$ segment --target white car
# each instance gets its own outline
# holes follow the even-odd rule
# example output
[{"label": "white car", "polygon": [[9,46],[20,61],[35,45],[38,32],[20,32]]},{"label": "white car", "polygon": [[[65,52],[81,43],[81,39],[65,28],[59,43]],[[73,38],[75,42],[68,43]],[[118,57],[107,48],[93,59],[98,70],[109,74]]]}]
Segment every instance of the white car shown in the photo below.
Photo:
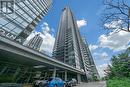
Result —
[{"label": "white car", "polygon": [[38,80],[34,81],[34,87],[46,87],[47,85],[47,80]]},{"label": "white car", "polygon": [[66,82],[66,87],[72,87],[77,85],[77,80],[74,78],[71,79],[67,81]]}]

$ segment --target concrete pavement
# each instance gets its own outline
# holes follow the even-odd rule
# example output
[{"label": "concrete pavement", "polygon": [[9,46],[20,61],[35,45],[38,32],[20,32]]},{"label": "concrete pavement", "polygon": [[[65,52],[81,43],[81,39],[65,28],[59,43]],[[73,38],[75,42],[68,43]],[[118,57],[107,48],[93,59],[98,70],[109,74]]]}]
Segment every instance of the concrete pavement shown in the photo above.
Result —
[{"label": "concrete pavement", "polygon": [[81,83],[74,87],[106,87],[106,82],[104,81],[100,81],[102,82],[93,82],[85,83]]}]

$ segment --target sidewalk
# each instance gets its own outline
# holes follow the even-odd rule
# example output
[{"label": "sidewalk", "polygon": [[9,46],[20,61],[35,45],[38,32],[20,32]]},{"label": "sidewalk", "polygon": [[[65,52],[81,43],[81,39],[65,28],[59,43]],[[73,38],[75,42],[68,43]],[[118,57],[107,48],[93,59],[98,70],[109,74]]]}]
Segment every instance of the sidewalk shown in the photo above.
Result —
[{"label": "sidewalk", "polygon": [[104,81],[100,82],[93,82],[85,83],[81,83],[74,87],[106,87],[106,82]]}]

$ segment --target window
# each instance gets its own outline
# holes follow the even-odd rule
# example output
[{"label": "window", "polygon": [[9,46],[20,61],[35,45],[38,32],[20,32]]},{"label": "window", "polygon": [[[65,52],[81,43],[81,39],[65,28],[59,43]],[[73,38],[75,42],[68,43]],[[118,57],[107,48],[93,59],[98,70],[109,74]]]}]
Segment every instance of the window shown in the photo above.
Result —
[{"label": "window", "polygon": [[20,23],[22,23],[24,21],[20,18],[18,17],[14,20],[16,20]]},{"label": "window", "polygon": [[12,31],[17,33],[18,34],[22,32],[22,29],[16,27],[16,29],[15,27]]},{"label": "window", "polygon": [[24,21],[23,20],[22,25],[25,25],[23,26],[27,27],[28,23]]},{"label": "window", "polygon": [[7,21],[2,18],[0,18],[0,24],[4,25],[8,23]]},{"label": "window", "polygon": [[11,30],[15,28],[16,27],[12,24],[10,23],[5,26],[6,27]]}]

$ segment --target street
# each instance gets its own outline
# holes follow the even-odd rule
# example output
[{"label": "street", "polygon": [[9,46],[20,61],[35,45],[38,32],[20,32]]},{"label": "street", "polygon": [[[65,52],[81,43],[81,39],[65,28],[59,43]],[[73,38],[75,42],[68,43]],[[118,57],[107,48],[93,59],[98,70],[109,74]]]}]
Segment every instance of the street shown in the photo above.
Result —
[{"label": "street", "polygon": [[95,82],[85,83],[81,83],[74,87],[106,87],[106,82],[104,81],[100,82]]}]

